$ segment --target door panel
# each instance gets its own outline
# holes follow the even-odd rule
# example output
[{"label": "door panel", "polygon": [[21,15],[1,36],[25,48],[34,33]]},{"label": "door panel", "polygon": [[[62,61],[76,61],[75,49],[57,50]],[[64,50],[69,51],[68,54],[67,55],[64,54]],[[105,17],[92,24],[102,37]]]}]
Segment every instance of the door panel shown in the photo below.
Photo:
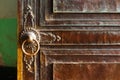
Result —
[{"label": "door panel", "polygon": [[60,45],[119,45],[120,41],[120,31],[118,30],[108,30],[104,28],[104,30],[98,29],[100,30],[92,29],[88,30],[80,29],[76,28],[78,29],[71,29],[63,30],[65,29],[54,30],[50,30],[50,29],[46,31],[40,31],[41,39],[41,44],[48,45],[55,45],[53,44]]},{"label": "door panel", "polygon": [[65,0],[61,1],[57,0],[53,0],[53,12],[58,13],[91,13],[91,12],[95,13],[99,13],[103,12],[101,13],[110,12],[119,12],[119,7],[120,1],[118,0],[110,0],[112,1],[108,0],[110,1],[106,0],[73,0],[75,1],[71,0]]},{"label": "door panel", "polygon": [[[120,1],[118,0],[73,0],[75,1],[69,0],[65,0],[61,1],[57,0],[41,0],[40,5],[41,3],[41,15],[40,13],[41,17],[40,24],[43,26],[119,26],[119,24],[120,22],[118,21],[120,17],[119,14],[120,10],[119,12],[119,7]],[[117,14],[112,14],[115,13]]]},{"label": "door panel", "polygon": [[95,79],[100,80],[119,80],[120,78],[118,77],[116,77],[120,75],[120,70],[119,72],[120,66],[120,64],[103,64],[105,63],[99,64],[100,63],[94,64],[83,64],[85,63],[81,64],[76,64],[72,63],[74,64],[68,64],[70,63],[66,64],[63,63],[61,64],[57,63],[59,64],[54,64],[53,67],[53,80],[97,80]]},{"label": "door panel", "polygon": [[[120,60],[120,56],[116,54],[117,55],[113,55],[113,53],[119,53],[119,50],[115,51],[117,50],[82,50],[78,49],[78,50],[73,49],[57,50],[49,49],[51,50],[46,49],[42,49],[41,52],[41,76],[43,80],[76,80],[82,79],[83,80],[95,80],[97,76],[98,78],[98,80],[115,79],[115,80],[119,79],[118,75],[120,75],[119,68]],[[118,74],[115,74],[116,73]]]},{"label": "door panel", "polygon": [[119,72],[120,66],[120,31],[119,27],[120,21],[120,14],[119,16],[120,11],[119,8],[120,0],[18,0],[18,23],[19,21],[18,30],[18,80],[80,80],[78,79],[85,80],[96,80],[96,78],[99,80],[119,80],[120,70]]}]

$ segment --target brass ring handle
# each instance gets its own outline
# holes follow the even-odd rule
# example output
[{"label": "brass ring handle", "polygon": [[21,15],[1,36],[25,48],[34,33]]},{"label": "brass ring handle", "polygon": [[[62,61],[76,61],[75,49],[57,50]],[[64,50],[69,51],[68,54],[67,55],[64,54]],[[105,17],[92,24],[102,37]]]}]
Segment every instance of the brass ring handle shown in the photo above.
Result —
[{"label": "brass ring handle", "polygon": [[32,66],[34,63],[35,57],[38,53],[40,49],[40,38],[39,31],[38,31],[34,28],[29,27],[24,29],[23,29],[20,34],[19,36],[20,38],[19,39],[20,43],[20,47],[22,52],[24,56],[23,59],[25,63],[26,67],[27,70],[32,73],[34,72],[33,66]]},{"label": "brass ring handle", "polygon": [[27,40],[23,41],[22,45],[22,49],[23,53],[29,56],[32,56],[37,54],[39,50],[40,46],[39,48],[39,42],[38,41],[34,39],[35,40],[31,41]]},{"label": "brass ring handle", "polygon": [[39,32],[37,32],[37,30],[33,28],[26,28],[26,29],[22,31],[20,39],[21,43],[21,46],[23,53],[29,56],[33,56],[37,54],[40,48],[39,44],[40,40]]}]

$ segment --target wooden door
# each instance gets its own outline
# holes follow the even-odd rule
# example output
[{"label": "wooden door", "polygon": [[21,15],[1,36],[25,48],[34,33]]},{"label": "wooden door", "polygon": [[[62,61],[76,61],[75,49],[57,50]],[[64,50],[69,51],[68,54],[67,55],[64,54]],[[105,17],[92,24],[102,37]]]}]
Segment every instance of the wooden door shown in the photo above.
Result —
[{"label": "wooden door", "polygon": [[18,29],[18,80],[120,80],[120,27],[119,29],[120,23],[120,0],[18,0],[18,24],[19,22]]}]

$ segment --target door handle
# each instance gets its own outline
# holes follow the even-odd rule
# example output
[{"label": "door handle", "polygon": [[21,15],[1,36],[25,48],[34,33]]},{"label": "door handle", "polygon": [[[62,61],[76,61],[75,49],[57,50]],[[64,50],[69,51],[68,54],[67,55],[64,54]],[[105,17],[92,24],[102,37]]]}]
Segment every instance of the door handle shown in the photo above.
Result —
[{"label": "door handle", "polygon": [[[21,55],[23,55],[22,62],[25,63],[21,66],[25,66],[25,69],[26,68],[28,72],[33,73],[36,71],[36,66],[34,65],[36,62],[36,60],[37,54],[40,49],[40,44],[39,46],[40,40],[40,35],[36,27],[38,26],[36,23],[36,11],[35,7],[36,6],[32,5],[36,3],[36,0],[22,0],[22,8],[20,13],[23,13],[21,14],[22,18],[21,20],[21,24],[20,27],[21,25],[19,37],[20,48],[22,53]],[[34,8],[35,10],[33,10]],[[24,68],[22,69],[24,70]]]},{"label": "door handle", "polygon": [[40,43],[40,38],[39,34],[37,30],[33,28],[25,28],[21,33],[20,37],[21,39],[20,38],[21,42],[21,48],[24,54],[28,55],[29,56],[33,56],[37,54],[40,48],[39,41]]}]

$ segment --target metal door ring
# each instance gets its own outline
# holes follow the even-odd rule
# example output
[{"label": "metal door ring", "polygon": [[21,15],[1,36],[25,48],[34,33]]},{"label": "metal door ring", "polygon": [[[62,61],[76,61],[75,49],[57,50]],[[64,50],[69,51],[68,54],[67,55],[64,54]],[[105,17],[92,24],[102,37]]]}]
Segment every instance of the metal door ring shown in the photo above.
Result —
[{"label": "metal door ring", "polygon": [[37,54],[40,48],[39,46],[39,42],[38,41],[34,39],[35,40],[31,41],[27,40],[23,41],[22,45],[22,49],[23,53],[29,56],[32,56]]}]

